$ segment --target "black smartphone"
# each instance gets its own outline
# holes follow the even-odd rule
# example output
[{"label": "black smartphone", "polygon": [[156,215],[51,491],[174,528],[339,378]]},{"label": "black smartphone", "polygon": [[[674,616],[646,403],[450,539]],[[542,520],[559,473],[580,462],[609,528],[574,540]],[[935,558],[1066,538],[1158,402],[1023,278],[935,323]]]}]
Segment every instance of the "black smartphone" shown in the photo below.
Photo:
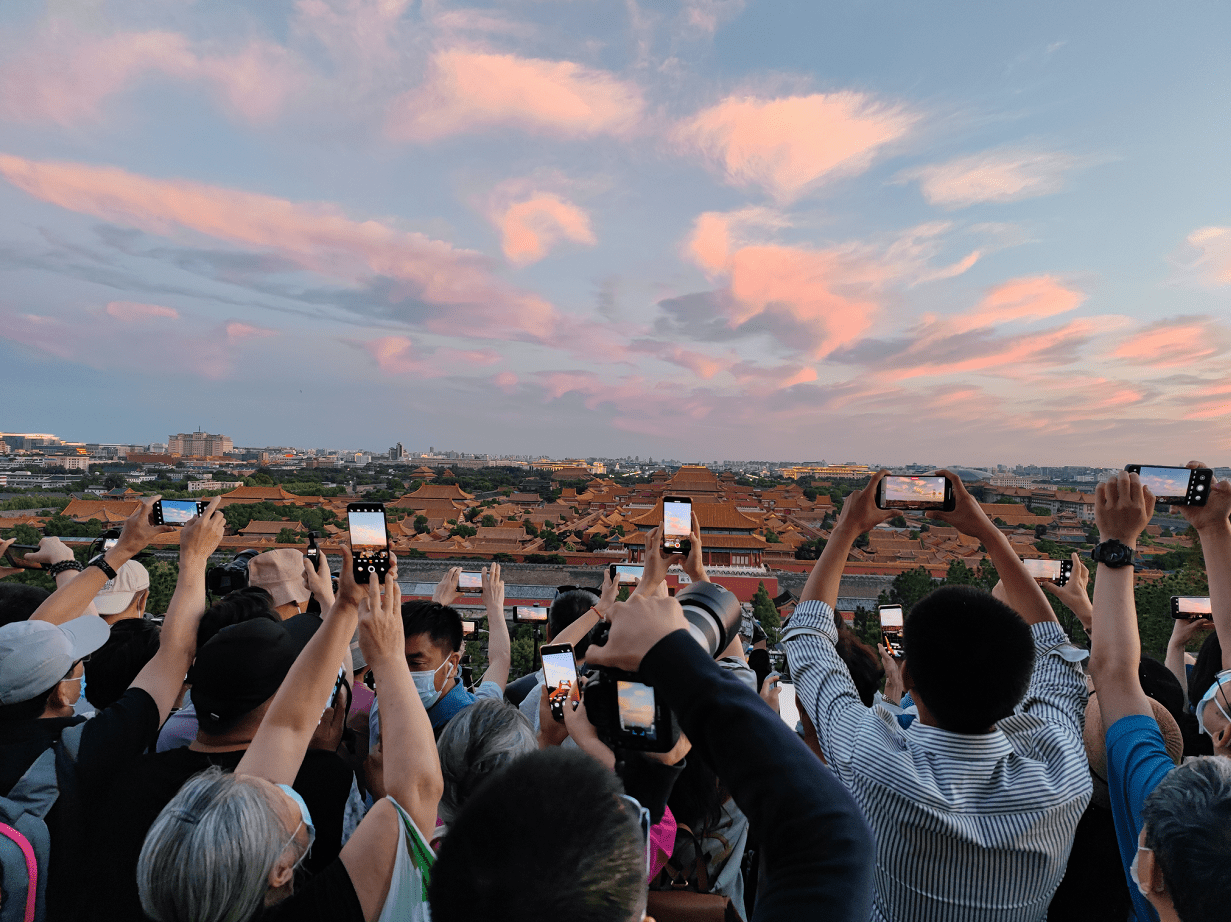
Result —
[{"label": "black smartphone", "polygon": [[337,703],[340,693],[345,681],[345,669],[340,667],[338,676],[329,701],[328,707],[334,707]]},{"label": "black smartphone", "polygon": [[5,554],[5,557],[10,567],[16,568],[33,569],[43,569],[43,564],[36,562],[26,562],[25,557],[27,554],[38,550],[38,546],[13,544],[9,546]]},{"label": "black smartphone", "polygon": [[517,623],[545,623],[548,621],[549,609],[545,607],[531,606],[516,606],[514,609],[514,621]]},{"label": "black smartphone", "polygon": [[681,496],[663,496],[663,522],[661,540],[662,551],[666,554],[680,553],[687,555],[691,549],[690,539],[692,524],[691,519],[692,505],[690,497]]},{"label": "black smartphone", "polygon": [[467,594],[482,593],[482,572],[463,571],[459,574],[457,587],[459,592]]},{"label": "black smartphone", "polygon": [[626,584],[635,584],[641,580],[643,576],[644,566],[638,565],[610,564],[610,577],[619,585]]},{"label": "black smartphone", "polygon": [[1072,573],[1072,560],[1032,559],[1023,559],[1022,562],[1029,574],[1037,581],[1050,581],[1061,586],[1066,584]]},{"label": "black smartphone", "polygon": [[904,613],[901,605],[879,605],[878,613],[884,645],[894,657],[900,657],[904,655],[904,649],[902,641],[902,634],[904,626]]},{"label": "black smartphone", "polygon": [[1190,506],[1204,506],[1214,479],[1212,469],[1129,464],[1124,467],[1126,471],[1138,473],[1143,486],[1148,487],[1158,502],[1171,505]]},{"label": "black smartphone", "polygon": [[353,569],[355,581],[364,584],[368,583],[371,575],[375,573],[382,584],[390,566],[390,560],[385,509],[383,503],[357,502],[348,504],[347,509],[350,542],[353,558]]},{"label": "black smartphone", "polygon": [[540,648],[549,703],[553,717],[558,721],[563,721],[563,705],[572,695],[578,683],[577,669],[572,644],[546,644]]},{"label": "black smartphone", "polygon": [[919,476],[887,475],[879,482],[876,497],[876,505],[878,509],[925,510],[954,511],[956,505],[956,497],[951,482],[945,476]]},{"label": "black smartphone", "polygon": [[308,543],[305,555],[312,563],[315,569],[319,559],[319,549],[317,544],[315,531],[309,531]]},{"label": "black smartphone", "polygon": [[1172,596],[1171,601],[1171,613],[1174,620],[1193,620],[1202,619],[1212,621],[1212,610],[1210,597],[1180,597]]},{"label": "black smartphone", "polygon": [[178,500],[159,500],[154,503],[153,510],[153,520],[155,525],[183,526],[197,516],[203,514],[208,505],[208,501]]}]

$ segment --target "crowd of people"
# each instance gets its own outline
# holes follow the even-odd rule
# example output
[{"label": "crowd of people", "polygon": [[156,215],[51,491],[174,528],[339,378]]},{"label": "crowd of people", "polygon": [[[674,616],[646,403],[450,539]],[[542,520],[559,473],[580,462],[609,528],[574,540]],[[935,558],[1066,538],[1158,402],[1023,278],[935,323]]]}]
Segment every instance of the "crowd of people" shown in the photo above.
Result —
[{"label": "crowd of people", "polygon": [[[1231,650],[1231,482],[1216,482],[1205,505],[1183,508],[1204,553],[1213,616],[1178,620],[1165,664],[1143,657],[1134,606],[1132,548],[1152,517],[1155,499],[1132,472],[1097,486],[1095,577],[1075,554],[1068,584],[1039,583],[954,474],[955,509],[928,513],[982,542],[1000,578],[993,592],[943,585],[908,610],[899,655],[866,646],[835,613],[841,576],[855,539],[895,515],[874,502],[882,471],[849,497],[781,638],[801,722],[791,727],[778,714],[783,677],[772,671],[764,634],[723,636],[715,650],[703,647],[664,578],[677,563],[694,583],[708,582],[697,519],[685,553],[667,553],[651,532],[643,576],[625,600],[609,574],[598,588],[563,587],[548,612],[547,642],[571,647],[581,680],[558,696],[542,670],[509,683],[512,652],[499,563],[483,569],[481,600],[487,615],[487,672],[467,682],[456,568],[442,578],[431,601],[401,599],[395,558],[387,578],[357,581],[349,548],[335,561],[281,548],[252,558],[246,586],[210,597],[205,571],[225,532],[218,499],[180,529],[178,583],[161,622],[146,614],[150,579],[136,558],[160,532],[151,497],[126,521],[116,543],[84,565],[55,537],[25,557],[55,577],[55,592],[0,581],[0,920],[153,920],[157,922],[472,920],[854,920],[1214,922],[1228,918],[1224,895],[1231,877]],[[591,714],[602,675],[645,684],[670,711],[670,747],[632,745]],[[1086,649],[1065,635],[1044,590],[1071,609],[1091,639]],[[1184,649],[1205,630],[1208,637],[1193,664]]]}]

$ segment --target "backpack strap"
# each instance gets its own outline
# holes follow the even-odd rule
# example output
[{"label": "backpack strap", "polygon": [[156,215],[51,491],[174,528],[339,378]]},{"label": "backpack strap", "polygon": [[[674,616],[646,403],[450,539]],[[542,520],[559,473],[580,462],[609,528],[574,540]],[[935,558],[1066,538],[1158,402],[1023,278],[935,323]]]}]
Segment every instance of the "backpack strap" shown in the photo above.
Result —
[{"label": "backpack strap", "polygon": [[42,753],[27,770],[6,797],[0,798],[0,819],[15,825],[21,815],[28,814],[40,820],[44,820],[59,795],[56,767],[56,747],[50,747]]},{"label": "backpack strap", "polygon": [[0,835],[13,841],[23,853],[25,861],[28,882],[23,917],[23,922],[34,922],[36,911],[39,879],[37,858],[33,847],[26,836],[8,824],[0,823]]}]

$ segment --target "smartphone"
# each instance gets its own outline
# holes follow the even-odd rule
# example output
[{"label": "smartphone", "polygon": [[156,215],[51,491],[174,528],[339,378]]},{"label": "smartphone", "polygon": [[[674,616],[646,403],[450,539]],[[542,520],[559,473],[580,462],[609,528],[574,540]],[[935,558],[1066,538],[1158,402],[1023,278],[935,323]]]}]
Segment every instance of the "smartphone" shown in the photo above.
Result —
[{"label": "smartphone", "polygon": [[465,593],[481,593],[482,589],[482,572],[462,571],[458,577],[458,591]]},{"label": "smartphone", "polygon": [[328,707],[334,707],[337,703],[339,696],[345,680],[345,667],[339,668],[339,673],[329,701]]},{"label": "smartphone", "polygon": [[310,531],[309,533],[307,549],[305,553],[306,558],[311,561],[315,569],[319,559],[319,549],[317,545],[315,531]]},{"label": "smartphone", "polygon": [[516,606],[514,609],[514,621],[518,623],[545,623],[548,621],[549,609],[545,607],[529,606]]},{"label": "smartphone", "polygon": [[1171,597],[1171,612],[1174,620],[1193,620],[1202,619],[1212,621],[1212,611],[1210,597]]},{"label": "smartphone", "polygon": [[578,683],[577,669],[572,644],[544,644],[540,649],[550,708],[553,716],[558,721],[563,721],[564,714],[563,709],[564,704],[571,696]]},{"label": "smartphone", "polygon": [[179,500],[158,500],[153,507],[153,517],[155,525],[183,526],[193,518],[204,513],[208,503],[207,501]]},{"label": "smartphone", "polygon": [[1212,469],[1129,464],[1125,466],[1126,471],[1138,473],[1143,486],[1147,486],[1158,502],[1171,505],[1190,506],[1204,506],[1214,479]]},{"label": "smartphone", "polygon": [[654,687],[638,682],[620,679],[616,681],[618,719],[621,731],[646,742],[656,742],[658,734],[655,720],[657,708]]},{"label": "smartphone", "polygon": [[894,657],[900,657],[904,655],[904,648],[902,642],[902,635],[904,624],[904,613],[901,605],[879,605],[878,612],[884,644]]},{"label": "smartphone", "polygon": [[5,557],[9,565],[14,568],[35,569],[43,569],[43,564],[31,561],[27,563],[24,558],[27,554],[38,550],[38,546],[13,544],[6,550]]},{"label": "smartphone", "polygon": [[376,573],[378,581],[382,582],[390,567],[390,560],[385,509],[383,503],[358,502],[348,504],[347,509],[350,542],[353,558],[353,569],[355,581],[362,584],[368,583],[371,575]]},{"label": "smartphone", "polygon": [[619,585],[626,584],[635,584],[641,580],[643,576],[644,566],[640,565],[623,565],[614,564],[610,565],[610,577]]},{"label": "smartphone", "polygon": [[1023,559],[1022,562],[1029,574],[1037,581],[1051,581],[1058,585],[1062,586],[1066,584],[1072,572],[1072,560],[1032,559]]},{"label": "smartphone", "polygon": [[663,496],[663,524],[661,542],[662,551],[667,554],[679,553],[687,555],[692,547],[689,538],[691,534],[691,498],[682,496]]},{"label": "smartphone", "polygon": [[467,636],[474,635],[476,630],[476,622],[472,620],[462,620],[462,630],[463,636]]},{"label": "smartphone", "polygon": [[876,497],[876,506],[880,509],[927,510],[953,511],[957,505],[952,483],[945,476],[912,476],[888,475],[879,482]]}]

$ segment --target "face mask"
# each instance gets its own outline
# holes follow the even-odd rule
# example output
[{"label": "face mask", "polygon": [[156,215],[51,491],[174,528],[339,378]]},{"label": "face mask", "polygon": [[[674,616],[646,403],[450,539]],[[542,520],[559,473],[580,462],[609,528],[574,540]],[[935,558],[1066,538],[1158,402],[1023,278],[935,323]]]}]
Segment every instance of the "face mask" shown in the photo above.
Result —
[{"label": "face mask", "polygon": [[1143,896],[1148,898],[1150,891],[1147,887],[1142,884],[1139,878],[1139,856],[1141,851],[1147,851],[1152,853],[1152,849],[1139,846],[1130,865],[1129,871],[1131,879],[1136,886],[1138,890]]},{"label": "face mask", "polygon": [[[291,787],[282,783],[276,786],[296,803],[299,809],[301,818],[299,825],[306,827],[308,834],[308,846],[297,861],[296,866],[305,859],[315,840],[315,830],[308,807],[300,794]],[[291,840],[287,842],[288,847],[298,831],[298,825],[291,835]]]},{"label": "face mask", "polygon": [[1227,694],[1226,685],[1231,685],[1231,670],[1224,670],[1216,675],[1214,682],[1198,703],[1195,710],[1200,732],[1213,736],[1205,724],[1205,714],[1208,708],[1213,704],[1227,721],[1231,723],[1231,715],[1223,705]]},{"label": "face mask", "polygon": [[412,672],[411,676],[425,709],[430,709],[439,700],[441,693],[435,686],[435,674],[443,667],[448,666],[450,670],[446,673],[445,682],[450,677],[452,668],[450,661],[447,660],[434,670]]}]

